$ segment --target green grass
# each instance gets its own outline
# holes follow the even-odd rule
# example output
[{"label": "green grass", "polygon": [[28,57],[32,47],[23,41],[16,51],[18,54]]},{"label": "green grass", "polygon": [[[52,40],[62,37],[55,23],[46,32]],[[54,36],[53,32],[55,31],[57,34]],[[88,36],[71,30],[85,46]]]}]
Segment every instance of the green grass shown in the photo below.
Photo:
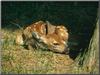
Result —
[{"label": "green grass", "polygon": [[44,51],[40,49],[41,50],[28,50],[21,46],[16,45],[14,41],[15,39],[15,35],[17,34],[17,30],[14,32],[2,29],[2,31],[1,29],[3,35],[1,41],[2,39],[2,51],[1,49],[2,55],[1,65],[2,67],[2,73],[11,74],[11,73],[20,74],[25,74],[23,73],[27,74],[25,73],[30,74],[38,74],[42,73],[40,74],[45,73],[47,74],[52,73],[70,73],[71,70],[69,69],[71,69],[70,66],[73,62],[73,61],[68,55],[62,54],[54,53],[50,51]]}]

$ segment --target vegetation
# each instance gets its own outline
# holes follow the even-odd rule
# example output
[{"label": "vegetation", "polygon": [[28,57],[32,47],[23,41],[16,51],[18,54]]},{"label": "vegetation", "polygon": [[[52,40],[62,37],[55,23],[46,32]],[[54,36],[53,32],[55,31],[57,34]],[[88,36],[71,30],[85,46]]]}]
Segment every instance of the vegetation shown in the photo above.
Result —
[{"label": "vegetation", "polygon": [[[54,74],[52,73],[59,74],[63,73],[70,74],[80,74],[84,73],[87,74],[99,73],[98,70],[98,66],[99,64],[97,60],[99,59],[98,48],[98,23],[96,20],[98,7],[98,2],[60,2],[62,3],[56,2],[2,2],[2,31],[1,29],[2,34],[1,41],[2,47],[1,52],[2,56],[1,61],[1,72],[5,74],[45,74]],[[35,50],[28,50],[21,46],[16,45],[15,42],[15,38],[16,34],[20,32],[20,30],[16,25],[11,23],[12,22],[14,22],[23,28],[27,26],[33,22],[40,21],[38,20],[42,20],[46,21],[47,20],[56,25],[63,24],[67,27],[69,31],[70,37],[72,36],[75,38],[69,38],[69,43],[70,51],[69,55],[54,53],[50,51],[46,51],[39,49],[40,50],[33,49]],[[73,43],[78,44],[77,46],[73,46],[72,42],[75,42]],[[94,68],[91,67],[96,67]]]}]

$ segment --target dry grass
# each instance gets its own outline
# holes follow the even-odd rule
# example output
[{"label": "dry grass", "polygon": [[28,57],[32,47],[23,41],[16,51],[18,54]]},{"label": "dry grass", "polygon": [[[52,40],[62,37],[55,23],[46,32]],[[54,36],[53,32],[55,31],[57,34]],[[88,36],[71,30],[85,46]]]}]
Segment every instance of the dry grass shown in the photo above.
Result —
[{"label": "dry grass", "polygon": [[[2,58],[1,61],[1,65],[2,67],[1,72],[5,74],[90,74],[90,71],[88,71],[87,67],[80,67],[77,62],[74,61],[76,60],[72,60],[69,56],[69,55],[62,54],[56,53],[54,53],[50,51],[46,51],[39,49],[40,50],[33,49],[35,50],[28,50],[26,49],[22,46],[20,46],[16,45],[14,39],[15,41],[15,35],[21,31],[19,30],[17,30],[13,32],[6,29],[3,29],[1,30],[2,34],[1,41],[2,45],[1,54]],[[98,73],[97,71],[97,67],[96,69],[96,73]]]},{"label": "dry grass", "polygon": [[15,36],[18,32],[19,31],[11,32],[13,31],[9,31],[5,29],[6,30],[2,29],[4,30],[1,30],[3,35],[2,36],[2,40],[1,38],[2,44],[2,51],[1,49],[2,55],[2,60],[1,64],[2,68],[2,73],[6,73],[9,74],[7,73],[24,74],[24,73],[27,74],[25,73],[30,74],[38,74],[42,73],[40,74],[44,73],[46,74],[53,73],[71,73],[71,69],[72,69],[70,65],[73,64],[73,60],[67,55],[63,54],[54,53],[50,51],[44,51],[40,49],[41,50],[26,50],[24,47],[16,45],[14,39],[15,41]]}]

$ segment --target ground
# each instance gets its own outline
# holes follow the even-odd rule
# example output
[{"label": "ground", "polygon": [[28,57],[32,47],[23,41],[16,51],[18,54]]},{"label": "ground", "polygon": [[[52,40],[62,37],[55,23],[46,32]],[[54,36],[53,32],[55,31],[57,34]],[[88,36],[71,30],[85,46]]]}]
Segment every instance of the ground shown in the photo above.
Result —
[{"label": "ground", "polygon": [[2,68],[2,73],[14,73],[19,74],[17,73],[22,74],[26,73],[29,74],[33,74],[37,73],[35,74],[43,73],[47,74],[52,73],[50,74],[55,73],[57,74],[58,72],[59,74],[62,73],[71,73],[71,69],[72,69],[71,65],[73,64],[74,60],[69,57],[69,55],[56,53],[49,51],[44,51],[40,49],[41,50],[35,50],[37,49],[32,50],[28,50],[23,47],[24,46],[19,46],[15,44],[15,36],[18,32],[20,30],[16,30],[12,32],[12,31],[5,29],[0,30],[2,31],[1,44],[2,42],[2,48],[1,52],[2,56],[1,64]]}]

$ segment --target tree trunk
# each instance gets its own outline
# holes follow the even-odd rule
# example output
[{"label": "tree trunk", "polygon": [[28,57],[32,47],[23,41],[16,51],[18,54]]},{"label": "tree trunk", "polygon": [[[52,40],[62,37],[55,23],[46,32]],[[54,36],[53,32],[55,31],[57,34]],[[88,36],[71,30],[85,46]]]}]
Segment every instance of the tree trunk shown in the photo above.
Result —
[{"label": "tree trunk", "polygon": [[85,55],[84,53],[85,57],[83,62],[83,66],[86,70],[87,69],[88,72],[93,73],[98,73],[96,72],[100,73],[98,72],[99,70],[99,21],[97,21],[95,30],[94,31],[92,38],[91,38],[89,46],[86,53]]}]

